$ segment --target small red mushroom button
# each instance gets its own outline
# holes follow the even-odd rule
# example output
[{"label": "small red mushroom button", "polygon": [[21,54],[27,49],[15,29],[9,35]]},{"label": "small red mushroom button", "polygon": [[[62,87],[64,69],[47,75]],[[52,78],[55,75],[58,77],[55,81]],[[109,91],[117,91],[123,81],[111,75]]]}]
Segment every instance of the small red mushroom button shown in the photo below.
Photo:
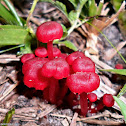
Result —
[{"label": "small red mushroom button", "polygon": [[47,54],[47,49],[43,47],[38,47],[35,51],[35,55],[39,57],[47,57],[48,53]]},{"label": "small red mushroom button", "polygon": [[105,106],[110,107],[112,107],[114,104],[114,99],[112,95],[110,94],[104,94],[103,98],[103,102]]},{"label": "small red mushroom button", "polygon": [[88,96],[88,100],[89,98],[90,102],[95,102],[97,99],[97,95],[94,93],[89,93]]}]

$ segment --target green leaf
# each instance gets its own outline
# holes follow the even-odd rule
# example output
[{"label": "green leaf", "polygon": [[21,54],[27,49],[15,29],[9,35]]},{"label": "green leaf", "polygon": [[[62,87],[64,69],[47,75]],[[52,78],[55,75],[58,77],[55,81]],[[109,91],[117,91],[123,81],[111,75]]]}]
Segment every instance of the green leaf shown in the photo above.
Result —
[{"label": "green leaf", "polygon": [[68,34],[67,28],[62,24],[61,25],[63,29],[63,34],[62,38],[65,38]]},{"label": "green leaf", "polygon": [[69,0],[75,8],[76,8],[79,2],[79,0]]},{"label": "green leaf", "polygon": [[[15,109],[14,108],[7,113],[3,122],[4,123],[6,124],[10,122],[14,113],[15,113]],[[6,126],[8,125],[4,125],[2,126]]]},{"label": "green leaf", "polygon": [[12,5],[8,0],[3,0],[6,4],[10,10],[10,11],[13,15],[21,27],[22,25],[23,27],[23,25],[20,18],[17,13],[13,6]]},{"label": "green leaf", "polygon": [[73,24],[74,24],[74,23],[77,18],[77,12],[73,10],[71,11],[70,11],[69,15],[68,15],[70,23]]},{"label": "green leaf", "polygon": [[87,1],[88,0],[79,0],[81,5],[84,5]]},{"label": "green leaf", "polygon": [[126,124],[126,104],[121,100],[115,96],[113,96],[113,97],[119,106],[121,110],[121,112],[124,117],[125,122]]},{"label": "green leaf", "polygon": [[60,11],[66,15],[67,18],[68,16],[68,15],[66,7],[62,2],[50,0],[39,0],[42,2],[48,2],[52,4],[57,7]]},{"label": "green leaf", "polygon": [[26,43],[26,38],[30,36],[27,30],[21,27],[22,26],[7,25],[0,25],[0,37],[1,35],[0,40],[0,46],[13,45],[17,45]]},{"label": "green leaf", "polygon": [[126,75],[126,69],[100,69],[100,71],[104,71],[111,72],[122,75]]},{"label": "green leaf", "polygon": [[0,3],[0,16],[4,19],[5,19],[6,22],[10,24],[17,24],[15,25],[19,24],[13,15]]},{"label": "green leaf", "polygon": [[91,0],[89,4],[89,16],[95,16],[97,13],[97,9],[96,5],[95,0]]},{"label": "green leaf", "polygon": [[71,42],[66,40],[66,41],[61,42],[57,41],[54,41],[54,44],[62,44],[71,49],[75,51],[77,51],[78,50],[76,46]]},{"label": "green leaf", "polygon": [[66,6],[61,2],[57,1],[56,0],[55,5],[67,16],[68,15],[67,12]]},{"label": "green leaf", "polygon": [[103,3],[104,5],[103,1],[100,1],[98,7],[97,11],[97,15],[100,15],[101,13],[102,7],[103,9]]},{"label": "green leaf", "polygon": [[118,94],[117,96],[118,98],[122,96],[122,95],[126,93],[126,83]]}]

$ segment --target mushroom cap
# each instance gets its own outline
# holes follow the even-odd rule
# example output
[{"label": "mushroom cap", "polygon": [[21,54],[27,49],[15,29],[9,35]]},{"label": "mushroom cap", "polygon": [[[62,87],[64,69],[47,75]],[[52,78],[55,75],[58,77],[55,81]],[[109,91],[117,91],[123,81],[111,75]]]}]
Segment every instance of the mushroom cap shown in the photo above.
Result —
[{"label": "mushroom cap", "polygon": [[90,93],[88,94],[88,98],[91,102],[95,102],[97,99],[97,95],[94,93]]},{"label": "mushroom cap", "polygon": [[32,53],[26,53],[28,54],[24,54],[21,58],[21,62],[24,63],[28,60],[34,58],[36,56]]},{"label": "mushroom cap", "polygon": [[72,64],[72,68],[74,72],[95,72],[95,64],[91,59],[87,57],[82,57],[84,58],[78,58],[74,60]]},{"label": "mushroom cap", "polygon": [[35,55],[39,57],[47,57],[48,53],[47,54],[47,49],[43,47],[39,47],[35,49]]},{"label": "mushroom cap", "polygon": [[116,64],[115,67],[117,69],[123,69],[123,65],[121,64]]},{"label": "mushroom cap", "polygon": [[62,26],[58,23],[54,21],[49,21],[47,22],[46,22],[40,25],[37,29],[36,34],[37,38],[40,42],[47,43],[54,40],[55,39],[60,39],[61,38],[63,34],[63,30]]},{"label": "mushroom cap", "polygon": [[60,79],[68,77],[68,76],[70,72],[69,64],[63,59],[61,58],[56,58],[52,60],[51,60],[44,64],[42,68],[41,69],[41,74],[46,77],[54,77],[56,79]]},{"label": "mushroom cap", "polygon": [[[45,58],[41,58],[37,57],[35,58],[34,58],[28,61],[27,63],[25,62],[26,64],[23,65],[24,70],[26,71],[24,73],[24,77],[23,81],[24,79],[24,84],[29,87],[33,87],[37,90],[42,90],[48,86],[48,84],[49,78],[48,80],[45,76],[44,78],[40,73],[40,70],[45,62],[47,62],[47,59]],[[27,69],[25,68],[26,66],[27,68]]]},{"label": "mushroom cap", "polygon": [[112,107],[114,104],[114,99],[112,95],[110,94],[104,94],[103,98],[103,102],[105,106],[110,107]]},{"label": "mushroom cap", "polygon": [[48,61],[50,60],[47,58],[46,58],[35,57],[31,59],[26,61],[23,65],[22,68],[22,73],[25,74],[25,72],[26,72],[32,68],[33,66],[35,69],[36,65],[39,66],[43,67],[41,66]]},{"label": "mushroom cap", "polygon": [[65,59],[65,61],[68,55],[65,53],[61,53],[59,57],[60,58]]},{"label": "mushroom cap", "polygon": [[83,92],[87,92],[85,93],[91,92],[95,90],[99,87],[100,83],[100,81],[99,77],[96,73],[90,72],[78,72],[74,74],[71,74],[68,78],[67,76],[66,83],[70,90],[74,93],[79,93],[79,94]]},{"label": "mushroom cap", "polygon": [[67,61],[69,65],[72,65],[73,61],[78,58],[80,57],[81,58],[85,57],[84,53],[82,52],[76,51],[72,53],[66,58],[66,62]]},{"label": "mushroom cap", "polygon": [[55,57],[59,57],[61,55],[61,51],[56,47],[53,47],[53,56]]},{"label": "mushroom cap", "polygon": [[34,69],[30,69],[30,70],[25,73],[27,74],[24,74],[24,79],[23,80],[25,85],[30,88],[35,88],[37,90],[43,90],[47,87],[49,83],[49,79],[48,79],[45,77],[44,77],[38,73],[38,70],[36,69],[32,70]]}]

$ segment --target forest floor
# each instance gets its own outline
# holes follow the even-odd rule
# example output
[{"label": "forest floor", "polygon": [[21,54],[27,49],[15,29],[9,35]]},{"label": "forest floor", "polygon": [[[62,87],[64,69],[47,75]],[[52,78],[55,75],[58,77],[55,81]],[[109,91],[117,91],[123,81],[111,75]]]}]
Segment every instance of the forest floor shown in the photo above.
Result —
[{"label": "forest floor", "polygon": [[[101,111],[95,114],[89,114],[85,117],[79,115],[68,107],[66,106],[62,106],[59,108],[55,105],[50,104],[42,99],[42,91],[36,91],[35,89],[31,89],[27,87],[23,84],[23,75],[21,71],[22,65],[20,61],[20,57],[16,56],[17,49],[11,52],[7,52],[0,55],[0,123],[4,120],[6,114],[10,109],[15,108],[15,113],[12,118],[11,123],[16,126],[20,125],[23,126],[70,126],[95,126],[100,125],[98,126],[108,125],[112,126],[119,125],[124,125],[124,119],[116,102],[112,108],[105,108]],[[125,69],[126,65],[120,57],[113,49],[111,46],[105,39],[102,35],[99,35],[99,40],[98,45],[99,55],[87,55],[95,62],[97,70],[102,68],[107,69],[114,68],[116,63],[122,63]],[[67,20],[64,15],[60,12],[53,6],[47,3],[42,3],[38,3],[31,19],[31,24],[35,32],[38,25],[39,26],[42,22],[53,19],[60,23],[67,24]],[[103,94],[108,93],[115,95],[118,93],[125,83],[125,79],[120,78],[115,82],[113,79],[113,74],[106,72],[102,72],[102,73],[98,71],[101,81],[100,86],[96,92],[94,92],[98,95],[99,99]],[[125,42],[119,29],[118,25],[118,21],[104,29],[103,32],[107,37],[113,44],[114,46],[119,47],[121,42],[121,47],[120,51],[122,55],[126,58],[126,52],[125,54],[126,49]],[[74,43],[79,50],[84,50],[86,41],[82,34],[78,30],[74,30],[67,39]],[[19,15],[24,18],[27,18],[29,9],[31,8],[30,0],[22,1],[14,2],[15,7]],[[60,47],[64,52],[71,53],[72,51],[65,47]],[[126,103],[126,94],[120,98]]]}]

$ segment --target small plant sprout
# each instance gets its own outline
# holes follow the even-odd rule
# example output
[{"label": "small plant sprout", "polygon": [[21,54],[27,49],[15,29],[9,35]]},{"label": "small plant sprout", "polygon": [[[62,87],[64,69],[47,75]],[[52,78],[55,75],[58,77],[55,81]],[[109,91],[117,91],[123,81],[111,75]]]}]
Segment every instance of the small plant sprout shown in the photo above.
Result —
[{"label": "small plant sprout", "polygon": [[40,25],[37,29],[36,34],[37,38],[40,42],[47,43],[47,47],[48,55],[49,59],[53,59],[53,40],[58,39],[60,39],[61,38],[63,34],[63,30],[62,26],[58,23],[54,21],[49,21],[47,22],[46,22]]}]

